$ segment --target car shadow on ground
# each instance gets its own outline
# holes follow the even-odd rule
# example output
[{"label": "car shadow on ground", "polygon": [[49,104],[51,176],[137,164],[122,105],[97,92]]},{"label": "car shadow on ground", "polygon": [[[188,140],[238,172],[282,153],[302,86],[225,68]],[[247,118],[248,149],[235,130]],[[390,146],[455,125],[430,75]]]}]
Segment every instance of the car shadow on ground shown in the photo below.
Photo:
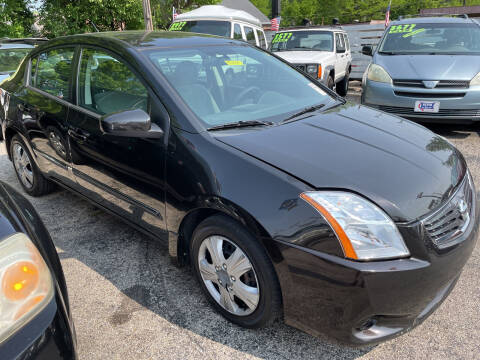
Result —
[{"label": "car shadow on ground", "polygon": [[447,136],[454,139],[465,139],[470,136],[476,133],[480,137],[480,124],[472,123],[474,124],[449,124],[427,123],[419,123],[432,131],[442,136]]},{"label": "car shadow on ground", "polygon": [[[96,317],[114,327],[126,325],[137,312],[147,309],[166,320],[172,324],[241,352],[265,359],[306,359],[331,358],[354,359],[371,351],[373,347],[352,348],[338,343],[326,337],[314,337],[286,325],[281,320],[266,329],[253,330],[241,328],[227,321],[210,307],[189,268],[178,268],[171,264],[166,245],[142,234],[115,217],[97,208],[90,203],[69,192],[60,189],[52,194],[39,198],[28,197],[42,218],[50,233],[55,244],[60,250],[59,257],[64,260],[74,258],[105,278],[123,294],[121,300],[115,303],[115,309],[106,313],[96,313]],[[0,180],[5,181],[24,194],[21,189],[6,155],[0,155]],[[151,331],[151,328],[138,328],[135,332]],[[77,326],[77,337],[81,337],[82,326]],[[74,292],[70,291],[70,303],[74,302]],[[193,340],[191,346],[197,346]]]}]

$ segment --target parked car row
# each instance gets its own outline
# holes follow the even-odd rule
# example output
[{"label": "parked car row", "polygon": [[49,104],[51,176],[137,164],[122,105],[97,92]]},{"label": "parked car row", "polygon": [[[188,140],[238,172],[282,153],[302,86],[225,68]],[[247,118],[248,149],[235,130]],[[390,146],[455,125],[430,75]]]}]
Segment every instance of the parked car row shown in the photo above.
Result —
[{"label": "parked car row", "polygon": [[[325,333],[350,344],[371,344],[397,336],[419,324],[443,302],[455,285],[476,243],[479,213],[474,184],[463,155],[447,140],[416,124],[362,105],[350,104],[318,80],[321,69],[312,77],[273,54],[243,41],[195,33],[136,31],[88,34],[57,38],[30,51],[15,74],[0,84],[2,96],[0,115],[7,153],[24,192],[39,197],[60,186],[82,196],[156,240],[166,243],[172,259],[179,265],[190,265],[207,299],[226,319],[250,329],[265,326],[282,316],[286,323],[314,334]],[[30,273],[28,282],[14,281],[6,293],[9,306],[21,307],[14,296],[17,284],[41,284],[34,320],[47,308],[56,281],[26,270],[21,267],[14,275]],[[313,39],[331,42],[330,51],[346,40],[342,31],[324,30],[306,35],[313,50]],[[24,260],[45,269],[35,251],[23,235],[19,235],[21,244],[31,251]],[[1,237],[0,246],[11,243],[11,233],[26,233],[18,228]],[[282,37],[305,39],[305,34],[292,30]],[[18,325],[5,338],[9,341],[26,328]],[[37,288],[31,285],[31,296],[37,296]],[[52,266],[49,273],[61,277]],[[65,326],[66,339],[73,337]]]}]

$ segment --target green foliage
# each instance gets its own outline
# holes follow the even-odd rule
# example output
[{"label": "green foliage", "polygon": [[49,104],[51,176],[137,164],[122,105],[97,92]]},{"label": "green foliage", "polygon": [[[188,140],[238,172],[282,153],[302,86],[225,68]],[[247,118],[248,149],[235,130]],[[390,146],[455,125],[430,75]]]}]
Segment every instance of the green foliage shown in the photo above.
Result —
[{"label": "green foliage", "polygon": [[8,37],[13,38],[30,36],[32,32],[31,28],[34,22],[34,18],[32,13],[28,8],[29,0],[0,0],[0,37]]},{"label": "green foliage", "polygon": [[40,10],[40,23],[43,27],[44,35],[51,37],[95,31],[93,26],[88,22],[92,22],[97,26],[100,31],[129,30],[144,28],[142,5],[142,1],[136,0],[45,0]]},{"label": "green foliage", "polygon": [[[374,19],[380,20],[385,18],[385,13],[390,0],[282,0],[281,17],[282,15],[282,26],[295,25],[301,25],[304,19],[309,19],[314,24],[331,24],[334,17],[338,18],[341,23],[350,23],[357,19],[362,22]],[[392,0],[391,11],[391,18],[394,19],[401,15],[413,15],[418,14],[420,9],[453,6],[463,6],[463,0]],[[266,16],[271,17],[271,6],[270,0],[251,0],[251,2],[261,10]],[[479,0],[466,0],[466,6],[479,5]]]}]

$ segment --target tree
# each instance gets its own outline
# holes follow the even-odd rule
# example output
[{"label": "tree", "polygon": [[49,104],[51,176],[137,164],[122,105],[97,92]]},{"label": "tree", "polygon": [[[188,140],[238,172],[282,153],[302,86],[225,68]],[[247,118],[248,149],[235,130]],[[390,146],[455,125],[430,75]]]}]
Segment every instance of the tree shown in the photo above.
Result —
[{"label": "tree", "polygon": [[34,17],[28,6],[29,0],[0,0],[0,37],[8,37],[13,38],[30,36],[32,32],[32,26],[34,22]]},{"label": "tree", "polygon": [[40,23],[43,27],[44,36],[51,37],[95,31],[91,21],[97,26],[100,31],[131,30],[140,29],[144,29],[142,2],[137,0],[45,0],[39,12],[40,18]]}]

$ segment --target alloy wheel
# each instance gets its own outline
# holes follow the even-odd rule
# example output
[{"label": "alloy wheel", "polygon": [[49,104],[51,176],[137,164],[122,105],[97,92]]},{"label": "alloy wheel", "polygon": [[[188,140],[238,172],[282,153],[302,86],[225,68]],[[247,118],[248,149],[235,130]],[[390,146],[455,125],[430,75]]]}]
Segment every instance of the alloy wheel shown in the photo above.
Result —
[{"label": "alloy wheel", "polygon": [[238,316],[246,316],[254,312],[258,305],[260,297],[260,290],[255,270],[250,260],[241,248],[228,239],[222,236],[215,235],[205,238],[200,246],[198,254],[198,264],[201,277],[209,293],[219,305],[227,311]]},{"label": "alloy wheel", "polygon": [[34,181],[34,177],[32,165],[29,157],[26,151],[21,144],[15,143],[13,146],[13,153],[12,155],[15,168],[20,180],[25,187],[29,189],[33,187]]}]

